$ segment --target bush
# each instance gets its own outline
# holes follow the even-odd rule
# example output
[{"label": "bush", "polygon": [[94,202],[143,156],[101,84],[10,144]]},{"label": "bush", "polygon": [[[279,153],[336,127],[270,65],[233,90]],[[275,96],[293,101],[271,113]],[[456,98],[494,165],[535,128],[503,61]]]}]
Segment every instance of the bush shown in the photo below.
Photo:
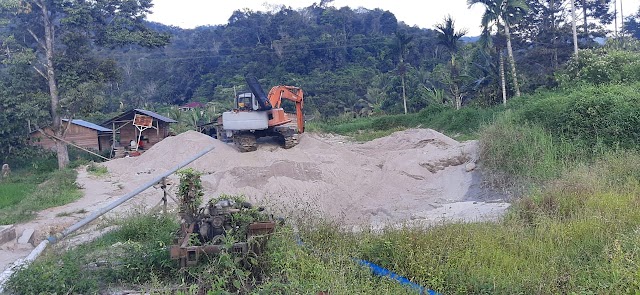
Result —
[{"label": "bush", "polygon": [[516,124],[534,123],[549,131],[557,138],[565,138],[581,142],[582,145],[595,151],[604,147],[618,147],[634,149],[640,145],[640,92],[638,88],[640,84],[626,85],[584,86],[573,89],[556,92],[544,92],[512,101],[510,105],[514,107],[514,119]]},{"label": "bush", "polygon": [[592,50],[588,49],[586,50],[581,50],[576,57],[572,58],[567,64],[565,68],[557,74],[557,78],[561,86],[566,87],[573,87],[574,85],[583,83],[594,85],[602,85],[612,83],[633,83],[640,82],[640,53],[636,52],[628,51],[597,49]]}]

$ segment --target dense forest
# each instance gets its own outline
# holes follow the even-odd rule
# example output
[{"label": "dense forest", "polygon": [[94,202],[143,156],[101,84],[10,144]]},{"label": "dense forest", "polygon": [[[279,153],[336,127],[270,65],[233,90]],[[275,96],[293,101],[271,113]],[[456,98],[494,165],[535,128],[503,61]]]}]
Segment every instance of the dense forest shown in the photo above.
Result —
[{"label": "dense forest", "polygon": [[[443,104],[455,108],[501,104],[512,97],[558,85],[558,72],[563,70],[573,53],[571,13],[565,0],[470,0],[468,5],[480,5],[487,8],[482,20],[483,36],[467,36],[465,28],[458,27],[453,19],[444,14],[441,23],[432,28],[409,27],[387,10],[332,6],[329,0],[300,9],[285,7],[266,12],[243,10],[234,11],[225,25],[183,29],[145,21],[144,17],[152,5],[151,0],[141,1],[135,7],[126,1],[109,0],[92,4],[72,4],[62,1],[10,1],[0,4],[0,44],[2,48],[0,71],[0,153],[6,157],[22,145],[30,126],[44,126],[52,123],[51,86],[44,70],[55,69],[59,96],[58,117],[87,118],[98,123],[115,112],[136,107],[159,110],[193,101],[205,102],[223,109],[228,108],[235,92],[245,90],[244,75],[251,74],[259,78],[264,88],[279,84],[299,86],[305,90],[305,112],[307,117],[320,119],[344,115],[355,116],[416,112],[433,104]],[[578,45],[581,49],[635,47],[634,38],[639,36],[638,15],[628,16],[620,28],[621,21],[614,18],[613,1],[576,0]],[[56,29],[50,68],[44,61],[48,60],[43,40],[36,37],[47,33],[46,24],[35,22],[32,14],[38,12],[39,4],[50,5],[51,26]],[[616,33],[608,32],[604,27],[616,21]],[[32,3],[27,9],[19,4]],[[603,45],[606,36],[614,36]]]}]

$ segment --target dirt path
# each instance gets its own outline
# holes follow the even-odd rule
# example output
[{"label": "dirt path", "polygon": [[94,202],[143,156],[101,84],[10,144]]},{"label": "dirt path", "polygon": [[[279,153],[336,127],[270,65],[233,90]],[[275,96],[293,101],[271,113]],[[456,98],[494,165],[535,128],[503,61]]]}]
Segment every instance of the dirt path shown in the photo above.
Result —
[{"label": "dirt path", "polygon": [[[411,224],[433,225],[450,219],[468,222],[499,218],[509,204],[500,202],[500,197],[482,188],[480,172],[475,168],[478,157],[478,144],[474,141],[460,143],[438,132],[428,129],[411,129],[365,143],[354,143],[343,137],[308,133],[303,135],[298,146],[285,150],[268,141],[262,142],[257,151],[249,153],[239,153],[232,146],[197,132],[188,132],[166,139],[138,157],[114,160],[104,163],[110,173],[102,178],[89,175],[83,170],[79,170],[78,183],[83,187],[84,197],[74,203],[42,211],[34,221],[16,226],[19,234],[26,228],[36,228],[37,240],[43,239],[51,232],[57,232],[175,166],[206,147],[214,145],[215,149],[188,166],[204,173],[202,177],[206,198],[217,197],[222,194],[243,195],[255,203],[261,204],[286,216],[304,211],[315,211],[355,229],[365,226],[380,228],[386,225]],[[148,208],[158,204],[162,195],[160,188],[150,188],[137,197],[117,208],[107,217],[134,209]],[[0,247],[0,268],[4,269],[11,260],[28,255],[30,248],[9,243]],[[75,238],[80,240],[91,238],[91,233]],[[178,182],[174,174],[169,178],[172,185]]]}]

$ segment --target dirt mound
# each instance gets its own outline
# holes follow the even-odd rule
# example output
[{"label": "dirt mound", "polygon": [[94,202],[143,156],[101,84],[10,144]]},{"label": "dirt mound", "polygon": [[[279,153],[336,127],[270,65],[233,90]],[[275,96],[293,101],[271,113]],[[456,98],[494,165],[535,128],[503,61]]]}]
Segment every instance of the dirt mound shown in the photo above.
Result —
[{"label": "dirt mound", "polygon": [[409,130],[399,131],[387,136],[373,140],[362,145],[363,148],[367,148],[385,150],[419,149],[431,145],[439,147],[450,147],[459,145],[459,142],[443,134],[431,129],[407,129]]},{"label": "dirt mound", "polygon": [[215,149],[188,166],[205,173],[202,178],[207,197],[215,197],[221,194],[242,194],[254,201],[285,207],[301,202],[323,211],[329,216],[338,217],[349,223],[379,223],[404,221],[447,203],[466,200],[471,187],[478,184],[472,172],[465,171],[465,164],[477,159],[477,143],[473,141],[460,143],[438,132],[428,129],[411,129],[394,133],[389,136],[361,144],[352,142],[343,137],[308,133],[302,135],[299,146],[286,150],[269,141],[264,142],[256,152],[240,153],[233,146],[213,139],[203,134],[191,131],[164,140],[138,157],[115,160],[105,164],[111,173],[113,181],[130,189],[175,166],[208,146],[214,145]]}]

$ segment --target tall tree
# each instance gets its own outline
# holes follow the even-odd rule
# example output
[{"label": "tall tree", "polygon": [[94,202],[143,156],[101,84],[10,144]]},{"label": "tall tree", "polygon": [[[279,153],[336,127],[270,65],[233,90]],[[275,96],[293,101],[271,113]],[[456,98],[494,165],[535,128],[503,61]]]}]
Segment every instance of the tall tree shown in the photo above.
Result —
[{"label": "tall tree", "polygon": [[462,105],[462,96],[461,87],[459,79],[459,71],[456,64],[456,55],[459,49],[460,39],[467,33],[467,29],[457,30],[456,31],[454,21],[449,14],[442,23],[436,24],[437,38],[437,45],[444,47],[450,53],[450,61],[451,83],[450,88],[455,101],[456,109],[460,109]]},{"label": "tall tree", "polygon": [[509,62],[510,63],[514,89],[517,97],[521,96],[517,75],[515,60],[513,53],[511,38],[510,28],[516,20],[524,14],[528,9],[527,3],[523,0],[468,0],[468,5],[472,6],[479,3],[485,6],[485,11],[482,17],[482,27],[489,27],[490,23],[494,22],[503,28],[507,43],[507,51]]},{"label": "tall tree", "polygon": [[[507,101],[506,82],[503,52],[502,48],[496,48],[497,53],[498,51],[499,66],[500,88],[502,96],[502,101],[503,105],[506,105]],[[491,32],[491,27],[483,27],[483,29],[480,40],[480,48],[483,50],[491,55],[491,48],[496,47]],[[496,39],[500,37],[499,35],[496,35]]]},{"label": "tall tree", "polygon": [[[570,8],[571,6],[572,21],[571,19],[572,27],[573,42],[574,50],[574,54],[577,55],[578,53],[577,29],[576,22],[575,2],[574,0],[570,0],[571,3]],[[585,13],[585,36],[587,33],[587,29],[586,10]]]},{"label": "tall tree", "polygon": [[413,36],[409,36],[404,32],[400,31],[396,33],[396,40],[398,48],[399,54],[399,63],[397,69],[397,71],[401,78],[401,82],[403,102],[404,112],[406,114],[408,113],[405,80],[405,76],[407,71],[407,67],[404,60],[407,50],[409,43],[413,40]]},{"label": "tall tree", "polygon": [[636,14],[628,16],[624,21],[624,31],[632,37],[638,39],[640,39],[640,8],[636,13]]},{"label": "tall tree", "polygon": [[[68,79],[67,83],[60,84],[60,79],[78,69],[64,62],[63,56],[65,52],[72,53],[68,48],[83,49],[84,54],[75,56],[75,59],[91,58],[91,50],[96,46],[112,47],[128,44],[152,47],[165,45],[168,41],[168,36],[151,31],[144,24],[145,17],[152,5],[150,0],[129,1],[125,0],[77,1],[28,0],[14,1],[17,5],[0,5],[0,13],[11,23],[12,33],[21,37],[15,40],[21,40],[23,49],[34,53],[29,61],[36,72],[42,76],[47,83],[50,101],[48,109],[55,142],[59,168],[65,168],[69,161],[67,146],[62,140],[65,130],[62,124],[61,92],[70,91],[72,87],[80,86],[72,80],[77,79],[99,83],[104,82],[104,74],[113,70],[84,68],[97,75],[76,75]],[[75,69],[65,71],[70,67]]]},{"label": "tall tree", "polygon": [[598,22],[602,25],[606,25],[610,24],[614,19],[614,13],[610,13],[610,7],[612,3],[615,7],[615,0],[577,0],[577,2],[574,0],[574,6],[576,3],[578,7],[582,9],[582,15],[583,19],[582,22],[584,38],[590,38],[589,35],[591,33],[590,26],[588,21],[589,17]]}]

